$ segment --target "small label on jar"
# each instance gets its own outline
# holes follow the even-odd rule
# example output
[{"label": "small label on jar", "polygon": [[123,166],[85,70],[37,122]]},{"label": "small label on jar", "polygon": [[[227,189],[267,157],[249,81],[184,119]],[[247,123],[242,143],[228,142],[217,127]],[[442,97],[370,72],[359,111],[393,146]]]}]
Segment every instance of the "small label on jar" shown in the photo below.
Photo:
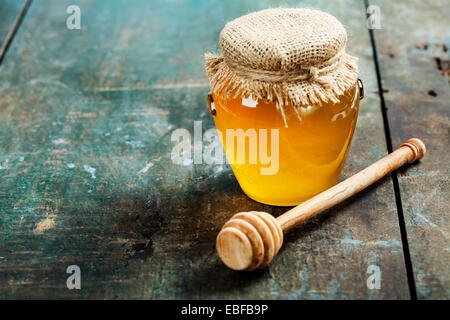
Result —
[{"label": "small label on jar", "polygon": [[242,98],[242,105],[251,108],[256,108],[257,104],[257,100],[254,100],[251,94],[248,98]]}]

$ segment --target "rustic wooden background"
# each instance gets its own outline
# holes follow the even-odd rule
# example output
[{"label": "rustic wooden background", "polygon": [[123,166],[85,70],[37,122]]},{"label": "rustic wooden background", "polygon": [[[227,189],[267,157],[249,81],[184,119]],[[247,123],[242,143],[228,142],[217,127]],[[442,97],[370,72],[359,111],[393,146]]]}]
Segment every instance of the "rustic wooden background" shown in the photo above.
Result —
[{"label": "rustic wooden background", "polygon": [[[0,69],[0,298],[44,298],[149,299],[172,298],[315,299],[450,299],[449,182],[449,57],[450,33],[448,22],[450,11],[447,1],[391,1],[385,0],[311,1],[197,1],[193,0],[149,1],[96,1],[0,0],[0,43],[4,44]],[[193,121],[202,119],[204,130],[214,126],[205,103],[208,84],[203,65],[203,52],[217,50],[219,32],[227,21],[249,12],[275,6],[320,8],[334,15],[347,26],[349,38],[348,51],[359,58],[360,74],[365,86],[366,96],[362,102],[356,132],[342,178],[352,175],[411,137],[423,138],[429,151],[422,162],[403,169],[396,175],[385,178],[359,195],[289,232],[282,251],[268,268],[250,273],[233,272],[222,265],[215,252],[214,241],[219,228],[233,213],[248,210],[263,210],[278,215],[286,209],[259,204],[243,195],[230,169],[207,165],[177,166],[170,161],[171,133],[176,128],[193,129]],[[66,7],[76,3],[81,9],[81,30],[67,30],[66,25]],[[81,267],[81,290],[68,290],[66,267],[75,264]],[[381,15],[381,29],[368,31],[366,24],[366,7],[377,5]],[[367,289],[367,267],[374,264],[382,270],[381,289]]]}]

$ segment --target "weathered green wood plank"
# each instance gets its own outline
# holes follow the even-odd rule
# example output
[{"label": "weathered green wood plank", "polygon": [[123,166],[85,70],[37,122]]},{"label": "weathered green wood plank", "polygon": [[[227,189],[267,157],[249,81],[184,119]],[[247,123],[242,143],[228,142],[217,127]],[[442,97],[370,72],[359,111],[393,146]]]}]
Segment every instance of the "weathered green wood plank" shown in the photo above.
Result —
[{"label": "weathered green wood plank", "polygon": [[449,115],[450,96],[449,83],[450,69],[448,48],[450,44],[450,28],[448,22],[450,11],[447,1],[434,1],[430,3],[419,1],[378,1],[370,1],[381,9],[382,19],[382,30],[375,30],[376,39],[380,60],[381,73],[384,89],[389,90],[384,94],[393,143],[397,144],[410,137],[419,137],[426,143],[428,152],[423,161],[399,177],[399,182],[418,297],[422,299],[450,299],[450,242],[449,238],[450,224],[448,217],[450,211],[449,164],[449,128],[450,124]]},{"label": "weathered green wood plank", "polygon": [[[219,32],[227,21],[247,12],[278,5],[271,1],[132,1],[80,1],[82,30],[65,29],[65,10],[71,1],[43,1],[31,7],[0,73],[0,82],[7,83],[0,90],[0,298],[46,297],[51,298],[261,298],[284,299],[389,299],[409,297],[392,184],[388,177],[367,191],[288,233],[283,249],[268,269],[249,273],[238,273],[226,269],[217,258],[214,247],[215,236],[224,222],[236,211],[262,210],[278,214],[285,210],[255,203],[243,195],[229,167],[199,165],[177,166],[170,161],[171,133],[176,127],[193,131],[193,120],[202,120],[204,129],[214,127],[205,105],[205,95],[208,91],[202,55],[205,51],[217,48]],[[354,140],[343,176],[355,173],[386,153],[370,45],[365,24],[365,10],[361,1],[331,3],[324,1],[309,1],[300,5],[320,8],[334,14],[347,25],[349,32],[349,51],[360,58],[361,75],[366,85],[366,97],[362,104]],[[72,264],[80,265],[82,273],[82,290],[66,289],[66,267]],[[368,290],[366,268],[372,263],[382,269],[382,285],[380,290]],[[297,6],[299,1],[283,2],[284,6]]]},{"label": "weathered green wood plank", "polygon": [[[7,38],[7,37],[15,23],[18,17],[26,2],[26,0],[2,0],[0,3],[0,51]],[[1,50],[0,53],[1,55]]]}]

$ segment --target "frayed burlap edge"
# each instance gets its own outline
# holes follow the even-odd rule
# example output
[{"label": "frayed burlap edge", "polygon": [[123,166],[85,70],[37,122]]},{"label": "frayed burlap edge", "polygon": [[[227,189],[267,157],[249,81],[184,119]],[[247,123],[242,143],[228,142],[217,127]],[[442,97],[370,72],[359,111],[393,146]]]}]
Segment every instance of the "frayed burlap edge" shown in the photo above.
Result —
[{"label": "frayed burlap edge", "polygon": [[284,110],[287,106],[292,107],[301,122],[301,117],[299,113],[299,107],[304,107],[309,105],[313,105],[319,107],[330,101],[336,103],[339,101],[339,96],[343,95],[346,91],[356,84],[358,75],[357,62],[357,58],[345,53],[337,67],[326,75],[327,79],[327,83],[323,84],[319,81],[313,81],[310,79],[291,82],[270,82],[251,79],[244,76],[236,74],[228,65],[223,56],[206,53],[205,58],[206,73],[210,80],[211,91],[216,94],[225,97],[229,97],[233,93],[232,98],[251,95],[255,98],[270,102],[275,102],[277,108],[282,114],[286,127],[288,127]]}]

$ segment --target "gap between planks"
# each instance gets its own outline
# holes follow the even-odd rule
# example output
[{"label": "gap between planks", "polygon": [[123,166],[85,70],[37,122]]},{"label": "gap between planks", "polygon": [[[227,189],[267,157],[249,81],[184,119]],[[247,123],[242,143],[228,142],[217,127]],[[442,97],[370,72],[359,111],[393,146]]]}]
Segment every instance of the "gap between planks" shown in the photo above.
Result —
[{"label": "gap between planks", "polygon": [[31,4],[32,0],[27,0],[24,5],[17,17],[14,24],[8,33],[2,46],[0,49],[0,65],[1,65],[8,49],[17,31],[20,26],[23,19],[28,9]]},{"label": "gap between planks", "polygon": [[[411,300],[417,300],[417,295],[413,269],[408,240],[407,233],[402,204],[401,196],[397,174],[397,170],[391,173],[393,184],[398,217],[404,257],[409,290],[410,294]],[[371,44],[375,69],[379,96],[380,100],[380,107],[382,115],[386,141],[388,153],[392,153],[393,149],[389,123],[387,114],[387,110],[384,97],[384,90],[380,71],[376,44],[373,29],[368,28],[369,35]],[[366,20],[370,16],[367,10],[370,4],[368,0],[364,0],[364,5],[366,13]]]}]

